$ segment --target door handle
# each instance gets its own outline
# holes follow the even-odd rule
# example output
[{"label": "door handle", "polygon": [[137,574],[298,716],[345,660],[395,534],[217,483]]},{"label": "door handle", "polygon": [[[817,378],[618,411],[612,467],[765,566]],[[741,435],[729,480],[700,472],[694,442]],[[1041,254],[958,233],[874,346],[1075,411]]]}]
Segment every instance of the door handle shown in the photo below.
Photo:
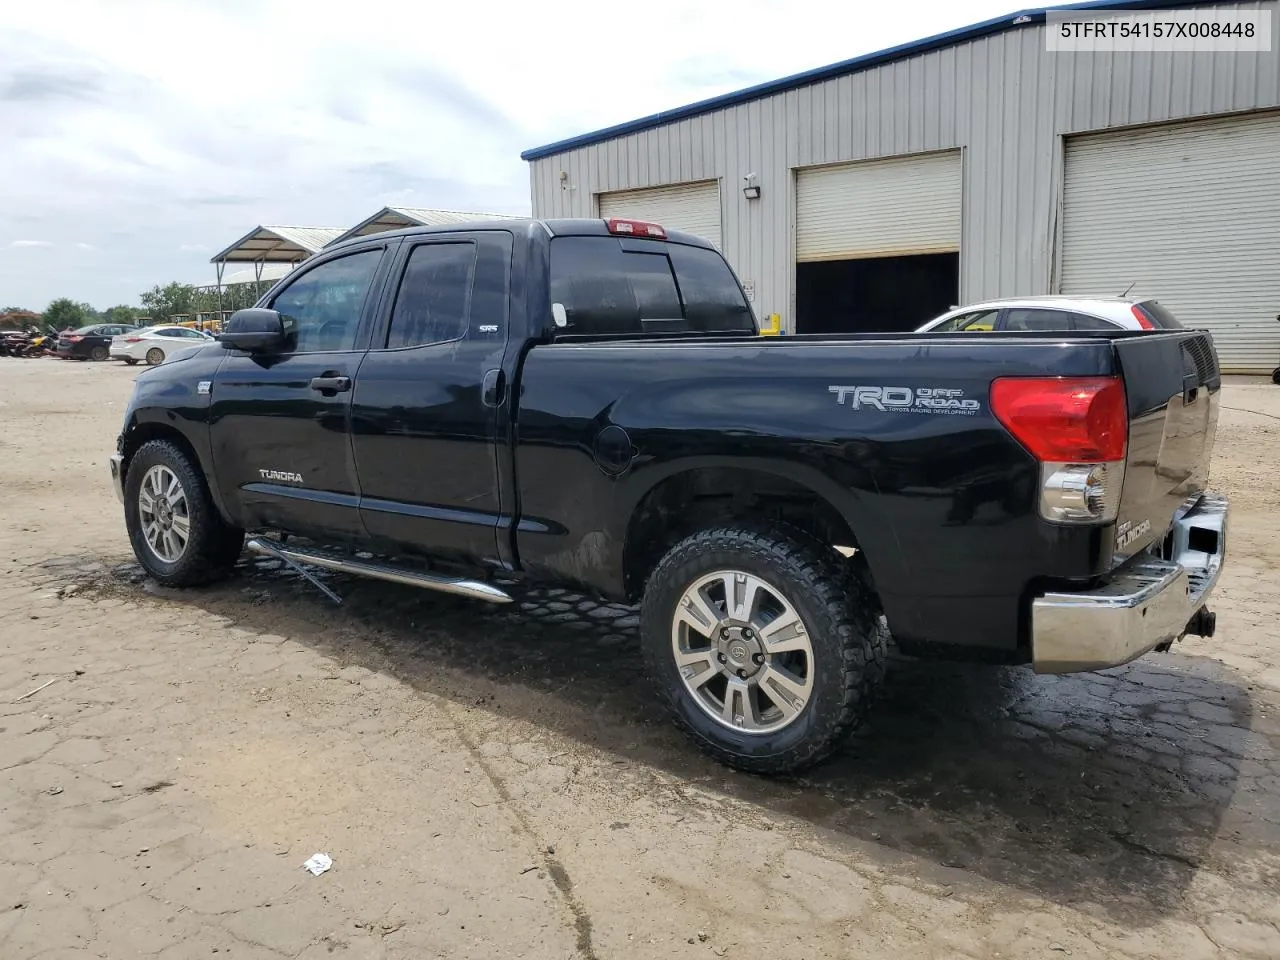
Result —
[{"label": "door handle", "polygon": [[495,368],[485,372],[482,383],[482,403],[488,407],[497,407],[501,405],[504,399],[505,391],[505,375],[503,371]]},{"label": "door handle", "polygon": [[326,393],[347,392],[351,386],[351,379],[345,376],[331,375],[326,375],[313,378],[310,382],[311,389]]}]

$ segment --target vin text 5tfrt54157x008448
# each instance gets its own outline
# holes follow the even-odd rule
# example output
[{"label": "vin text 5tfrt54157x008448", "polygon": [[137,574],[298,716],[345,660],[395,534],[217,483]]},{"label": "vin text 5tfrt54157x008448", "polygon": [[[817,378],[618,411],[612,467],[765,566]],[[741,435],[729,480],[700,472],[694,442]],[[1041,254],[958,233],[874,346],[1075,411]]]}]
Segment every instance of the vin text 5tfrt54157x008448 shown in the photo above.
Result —
[{"label": "vin text 5tfrt54157x008448", "polygon": [[513,582],[558,584],[641,605],[640,645],[655,688],[695,742],[726,763],[757,772],[795,771],[826,757],[858,721],[883,673],[889,636],[908,654],[1032,665],[1043,673],[1106,669],[1215,626],[1206,604],[1225,557],[1227,502],[1206,487],[1221,383],[1211,338],[1191,330],[761,337],[740,285],[720,253],[698,238],[632,220],[527,221],[418,228],[353,239],[309,260],[252,309],[236,313],[217,342],[170,359],[139,376],[111,465],[133,548],[148,572],[164,585],[191,586],[228,573],[245,547],[299,566],[338,569],[498,603],[510,601]]}]

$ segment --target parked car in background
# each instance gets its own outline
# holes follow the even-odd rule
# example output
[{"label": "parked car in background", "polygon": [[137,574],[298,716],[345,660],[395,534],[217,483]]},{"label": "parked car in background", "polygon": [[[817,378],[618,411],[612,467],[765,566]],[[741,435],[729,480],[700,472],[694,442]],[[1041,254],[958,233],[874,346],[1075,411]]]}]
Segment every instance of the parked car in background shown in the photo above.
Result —
[{"label": "parked car in background", "polygon": [[134,326],[119,324],[95,324],[79,328],[70,332],[63,332],[58,335],[55,351],[58,357],[83,360],[87,359],[99,361],[108,359],[111,341],[114,337],[124,335],[136,329]]},{"label": "parked car in background", "polygon": [[143,360],[149,365],[158,365],[173,353],[188,347],[197,347],[213,341],[213,337],[197,330],[175,325],[161,325],[132,331],[112,338],[108,354],[113,359],[123,360],[131,366]]},{"label": "parked car in background", "polygon": [[1062,331],[1177,330],[1183,328],[1175,317],[1155,300],[1121,298],[1078,298],[1057,296],[989,300],[955,308],[918,328],[916,332]]}]

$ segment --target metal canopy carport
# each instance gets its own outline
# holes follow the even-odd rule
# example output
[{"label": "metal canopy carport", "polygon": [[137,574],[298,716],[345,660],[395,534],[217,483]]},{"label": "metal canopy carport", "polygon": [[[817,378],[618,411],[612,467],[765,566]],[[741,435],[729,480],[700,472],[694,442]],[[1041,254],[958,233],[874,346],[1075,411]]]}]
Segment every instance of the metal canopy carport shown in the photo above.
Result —
[{"label": "metal canopy carport", "polygon": [[268,264],[287,264],[291,267],[313,255],[343,232],[342,228],[326,227],[271,226],[260,225],[231,245],[214,255],[210,261],[215,265],[219,315],[222,311],[222,290],[226,265],[230,263],[253,263],[255,285],[261,282],[264,266]]},{"label": "metal canopy carport", "polygon": [[368,218],[330,240],[326,245],[331,246],[351,238],[415,226],[442,226],[488,220],[519,219],[513,216],[491,213],[458,211],[411,207],[384,207]]},{"label": "metal canopy carport", "polygon": [[343,232],[343,228],[325,227],[271,226],[259,226],[211,258],[216,267],[219,285],[228,262],[246,262],[255,264],[255,279],[261,279],[262,265],[266,263],[282,263],[297,264],[320,250]]}]

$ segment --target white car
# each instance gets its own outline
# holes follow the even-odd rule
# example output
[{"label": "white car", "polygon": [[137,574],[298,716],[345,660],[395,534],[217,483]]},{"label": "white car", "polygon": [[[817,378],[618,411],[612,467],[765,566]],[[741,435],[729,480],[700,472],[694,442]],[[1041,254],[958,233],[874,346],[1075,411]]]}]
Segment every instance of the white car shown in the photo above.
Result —
[{"label": "white car", "polygon": [[150,365],[160,364],[169,356],[178,351],[212,342],[214,338],[209,334],[190,328],[168,325],[159,325],[130,332],[113,338],[109,348],[110,358],[123,360],[131,366],[143,360]]},{"label": "white car", "polygon": [[1059,296],[1045,296],[991,300],[955,308],[919,327],[916,332],[995,331],[1076,331],[1182,329],[1181,325],[1173,315],[1155,300],[1121,298],[1078,298]]}]

